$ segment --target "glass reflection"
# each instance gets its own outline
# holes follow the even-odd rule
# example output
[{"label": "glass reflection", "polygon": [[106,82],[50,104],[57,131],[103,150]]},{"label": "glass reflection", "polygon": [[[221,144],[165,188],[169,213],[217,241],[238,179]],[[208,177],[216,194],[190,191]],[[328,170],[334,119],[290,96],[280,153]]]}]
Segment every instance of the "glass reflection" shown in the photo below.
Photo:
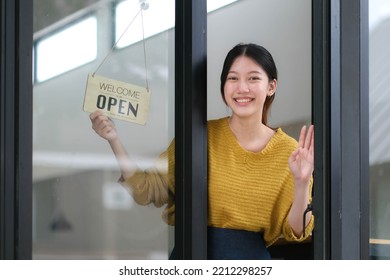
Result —
[{"label": "glass reflection", "polygon": [[390,55],[388,51],[390,47],[390,40],[388,35],[390,31],[390,2],[385,0],[369,0],[369,7],[369,77],[369,124],[370,136],[369,140],[370,158],[370,255],[372,259],[390,259],[390,187],[390,136],[389,132],[390,126],[387,115],[390,108]]},{"label": "glass reflection", "polygon": [[[105,57],[110,54],[106,61],[99,70],[99,75],[145,87],[145,67],[143,42],[139,42],[120,50],[112,50],[115,26],[114,8],[118,1],[67,1],[59,0],[46,2],[42,0],[35,3],[35,10],[43,8],[49,15],[50,21],[46,22],[42,19],[35,18],[34,37],[35,42],[54,39],[62,31],[66,30],[75,23],[94,15],[96,27],[95,31],[75,29],[84,34],[83,39],[91,35],[97,36],[95,45],[86,47],[87,52],[81,52],[81,49],[66,49],[66,53],[53,44],[43,54],[55,51],[57,55],[68,60],[77,57],[86,58],[95,53],[96,58],[47,80],[34,83],[33,135],[33,259],[167,259],[170,249],[173,245],[172,228],[162,221],[161,216],[162,209],[151,205],[145,207],[137,204],[128,193],[118,182],[120,172],[115,158],[106,142],[98,138],[92,129],[88,113],[82,111],[87,76],[96,70]],[[115,126],[130,154],[140,168],[147,169],[154,165],[155,158],[168,147],[174,133],[173,125],[174,121],[174,70],[173,29],[156,34],[145,41],[149,77],[152,94],[148,121],[145,126],[123,121],[115,120]],[[49,72],[54,69],[46,62],[38,58],[42,53],[36,52],[35,69]],[[81,43],[73,33],[69,38],[59,40],[60,45],[65,45],[70,41]],[[55,14],[58,20],[52,19]],[[146,11],[144,17],[149,17]]]}]

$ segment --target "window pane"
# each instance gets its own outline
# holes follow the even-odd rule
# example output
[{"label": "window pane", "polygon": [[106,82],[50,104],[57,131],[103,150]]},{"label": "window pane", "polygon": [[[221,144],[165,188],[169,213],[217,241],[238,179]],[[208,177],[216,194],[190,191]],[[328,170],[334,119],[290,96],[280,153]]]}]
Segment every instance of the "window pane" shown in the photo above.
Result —
[{"label": "window pane", "polygon": [[34,0],[33,2],[34,12],[33,27],[34,32],[41,30],[58,22],[59,20],[71,15],[82,9],[90,7],[95,3],[99,2],[101,0],[86,0],[82,1],[76,0],[66,0],[68,1],[60,0]]},{"label": "window pane", "polygon": [[[76,27],[72,25],[79,16],[81,20],[92,14],[96,15],[93,20],[96,30],[92,32],[85,30],[82,39],[70,31],[65,39],[58,40],[64,44],[69,41],[74,43],[77,47],[68,47],[65,52],[59,50],[57,44],[48,44],[38,54],[55,53],[65,59],[55,63],[64,66],[67,62],[80,54],[81,41],[94,34],[97,44],[87,46],[84,56],[95,52],[96,58],[90,63],[82,65],[72,70],[57,75],[55,79],[50,79],[34,85],[33,134],[33,259],[167,259],[173,244],[173,227],[163,221],[162,216],[166,203],[160,207],[151,204],[144,206],[140,205],[134,200],[130,191],[119,184],[120,170],[116,159],[107,141],[100,137],[92,130],[89,113],[82,111],[87,77],[99,68],[98,75],[143,87],[146,87],[146,80],[144,50],[142,42],[120,50],[111,52],[115,20],[113,10],[117,1],[104,1],[97,5],[88,6],[85,0],[83,5],[88,7],[38,32],[36,37],[49,39],[58,28],[65,31]],[[151,94],[148,117],[146,126],[114,119],[116,129],[133,162],[142,171],[156,166],[155,161],[160,154],[166,150],[174,136],[174,30],[167,30],[145,40],[147,69]],[[51,72],[55,66],[50,60],[43,61],[38,59],[37,69],[43,73]],[[66,6],[68,1],[60,1]]]},{"label": "window pane", "polygon": [[390,2],[385,0],[369,0],[369,22],[370,20],[369,33],[369,121],[370,139],[369,137],[370,161],[370,254],[372,259],[390,259],[390,151],[390,122],[387,114],[390,108],[390,54],[388,50],[390,49],[390,40],[388,35],[390,32]]}]

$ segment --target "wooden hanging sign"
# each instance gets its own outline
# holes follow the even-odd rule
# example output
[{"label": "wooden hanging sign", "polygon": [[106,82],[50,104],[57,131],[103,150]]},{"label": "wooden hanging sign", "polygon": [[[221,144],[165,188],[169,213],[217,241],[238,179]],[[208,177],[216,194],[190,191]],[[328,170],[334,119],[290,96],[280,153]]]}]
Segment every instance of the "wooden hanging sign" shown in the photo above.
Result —
[{"label": "wooden hanging sign", "polygon": [[87,82],[84,100],[83,110],[91,113],[97,110],[104,112],[109,117],[144,125],[146,124],[149,109],[150,97],[150,92],[145,88],[135,85],[115,80],[100,76],[89,74]]}]

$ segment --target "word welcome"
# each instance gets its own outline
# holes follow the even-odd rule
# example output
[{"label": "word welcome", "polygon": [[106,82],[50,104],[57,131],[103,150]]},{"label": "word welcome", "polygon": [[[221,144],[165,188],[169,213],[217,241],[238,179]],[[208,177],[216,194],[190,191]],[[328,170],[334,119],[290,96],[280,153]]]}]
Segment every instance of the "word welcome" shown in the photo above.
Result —
[{"label": "word welcome", "polygon": [[121,87],[116,87],[115,85],[103,83],[104,82],[100,82],[100,89],[105,91],[119,94],[129,97],[136,98],[134,99],[139,99],[140,97],[140,93],[141,92],[130,89]]}]

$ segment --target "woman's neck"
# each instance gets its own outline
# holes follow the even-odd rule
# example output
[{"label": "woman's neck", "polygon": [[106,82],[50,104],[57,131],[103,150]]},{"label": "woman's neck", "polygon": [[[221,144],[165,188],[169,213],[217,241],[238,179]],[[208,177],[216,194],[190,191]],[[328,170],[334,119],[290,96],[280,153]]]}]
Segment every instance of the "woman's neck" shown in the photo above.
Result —
[{"label": "woman's neck", "polygon": [[260,120],[252,118],[253,119],[244,119],[236,117],[234,115],[229,118],[229,125],[239,144],[245,149],[252,152],[258,152],[262,150],[267,144],[274,134],[275,132],[267,126],[263,124]]}]

